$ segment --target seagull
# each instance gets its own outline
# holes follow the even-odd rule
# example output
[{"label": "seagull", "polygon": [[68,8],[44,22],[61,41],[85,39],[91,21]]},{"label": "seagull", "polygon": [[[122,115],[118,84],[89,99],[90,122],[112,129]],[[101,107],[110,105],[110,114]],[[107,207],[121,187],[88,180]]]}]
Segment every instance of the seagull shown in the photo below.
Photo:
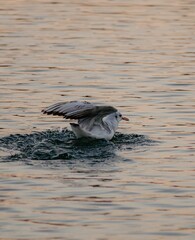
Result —
[{"label": "seagull", "polygon": [[122,120],[129,121],[128,117],[123,117],[121,113],[115,108],[111,106],[106,106],[96,105],[86,101],[72,101],[68,102],[59,102],[47,107],[42,110],[43,114],[63,116],[66,119],[73,119],[78,120],[78,123],[70,123],[72,130],[77,138],[88,137],[92,138],[99,139],[111,140],[113,137],[118,127],[119,122]]}]

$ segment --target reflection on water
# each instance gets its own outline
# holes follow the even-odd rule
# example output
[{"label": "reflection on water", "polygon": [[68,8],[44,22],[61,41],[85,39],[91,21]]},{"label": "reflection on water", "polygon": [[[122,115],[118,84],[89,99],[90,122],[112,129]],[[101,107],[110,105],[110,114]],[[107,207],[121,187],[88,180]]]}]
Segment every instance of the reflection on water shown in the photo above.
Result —
[{"label": "reflection on water", "polygon": [[[12,0],[1,1],[0,52],[0,172],[1,190],[0,199],[1,221],[0,219],[1,239],[113,239],[149,239],[194,239],[195,196],[194,175],[195,141],[194,135],[195,117],[195,73],[194,69],[195,57],[194,13],[195,3],[191,0],[139,0],[99,1],[59,0],[55,1],[43,0]],[[76,141],[70,131],[46,130],[67,127],[68,123],[60,118],[42,116],[40,109],[55,102],[73,100],[85,100],[113,105],[130,118],[130,123],[120,123],[119,132],[111,142],[100,141],[90,142]]]}]

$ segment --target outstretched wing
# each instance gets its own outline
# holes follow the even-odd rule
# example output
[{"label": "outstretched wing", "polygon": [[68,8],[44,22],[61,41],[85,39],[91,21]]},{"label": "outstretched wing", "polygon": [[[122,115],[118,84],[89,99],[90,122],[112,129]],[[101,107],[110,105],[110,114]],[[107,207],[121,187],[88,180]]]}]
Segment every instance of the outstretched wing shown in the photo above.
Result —
[{"label": "outstretched wing", "polygon": [[107,115],[108,115],[117,111],[118,110],[111,106],[97,106],[91,103],[84,101],[85,102],[73,101],[71,102],[62,102],[54,104],[42,110],[43,113],[46,114],[58,115],[68,119],[77,119],[81,122],[82,122],[88,119],[89,123],[92,118],[93,118],[93,122],[99,120],[100,120]]}]

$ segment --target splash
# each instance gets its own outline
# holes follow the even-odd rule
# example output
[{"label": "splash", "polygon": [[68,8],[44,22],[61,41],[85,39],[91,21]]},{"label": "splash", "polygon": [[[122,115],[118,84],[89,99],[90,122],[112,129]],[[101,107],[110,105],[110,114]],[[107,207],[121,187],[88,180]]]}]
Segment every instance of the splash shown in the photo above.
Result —
[{"label": "splash", "polygon": [[57,130],[49,130],[42,132],[37,132],[30,134],[20,135],[22,134],[17,134],[4,137],[0,139],[0,148],[11,152],[8,156],[1,157],[6,161],[27,159],[34,160],[54,160],[61,159],[65,160],[74,159],[98,159],[113,158],[116,154],[116,152],[126,148],[130,150],[135,148],[137,146],[149,145],[153,142],[144,135],[132,134],[128,134],[116,133],[112,141],[90,139],[86,138],[80,139],[76,139],[73,133],[66,129],[61,131]]}]

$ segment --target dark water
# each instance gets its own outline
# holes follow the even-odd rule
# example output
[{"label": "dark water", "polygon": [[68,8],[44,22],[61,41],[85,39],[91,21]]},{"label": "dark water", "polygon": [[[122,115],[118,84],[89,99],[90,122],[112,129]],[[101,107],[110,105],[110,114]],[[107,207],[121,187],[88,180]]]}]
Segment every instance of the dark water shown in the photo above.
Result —
[{"label": "dark water", "polygon": [[[5,151],[10,150],[12,151],[9,156],[5,157],[4,161],[23,160],[29,159],[36,160],[69,160],[73,159],[78,160],[84,159],[85,163],[88,159],[92,164],[94,160],[95,161],[100,161],[103,159],[117,158],[116,154],[117,150],[119,151],[125,149],[131,150],[136,146],[142,146],[152,144],[152,140],[148,139],[144,135],[130,134],[126,134],[116,133],[112,141],[101,140],[97,140],[88,138],[76,139],[73,133],[66,129],[64,130],[49,130],[44,132],[40,132],[29,134],[23,135],[17,134],[4,137],[0,140],[0,147]],[[13,153],[15,149],[16,153]]]},{"label": "dark water", "polygon": [[[126,239],[147,240],[166,239],[194,239],[195,235],[195,71],[195,2],[190,0],[156,1],[152,0],[86,1],[11,0],[1,1],[0,10],[0,184],[0,239],[75,239],[112,239],[117,240]],[[41,109],[57,101],[84,100],[109,104],[116,107],[131,120],[127,123],[121,122],[117,133],[112,141],[92,141],[88,139],[76,140],[69,130],[69,122],[64,122],[63,118],[41,115]]]}]

